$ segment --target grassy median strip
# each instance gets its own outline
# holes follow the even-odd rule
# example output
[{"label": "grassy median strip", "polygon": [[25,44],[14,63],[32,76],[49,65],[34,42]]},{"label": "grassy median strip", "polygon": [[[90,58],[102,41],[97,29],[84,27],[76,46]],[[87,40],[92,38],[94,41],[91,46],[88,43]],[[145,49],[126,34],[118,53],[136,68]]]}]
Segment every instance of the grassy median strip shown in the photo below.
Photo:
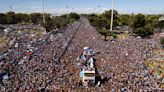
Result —
[{"label": "grassy median strip", "polygon": [[3,47],[6,42],[8,42],[8,39],[6,35],[2,35],[4,36],[0,37],[0,48],[4,48]]}]

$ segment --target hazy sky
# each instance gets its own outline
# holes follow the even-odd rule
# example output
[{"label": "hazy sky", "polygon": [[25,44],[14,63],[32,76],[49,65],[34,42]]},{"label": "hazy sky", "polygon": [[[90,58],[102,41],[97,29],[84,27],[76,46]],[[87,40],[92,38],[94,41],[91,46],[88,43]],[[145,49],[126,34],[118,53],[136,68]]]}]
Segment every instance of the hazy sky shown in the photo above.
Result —
[{"label": "hazy sky", "polygon": [[[53,14],[69,12],[74,11],[74,12],[83,13],[93,13],[102,12],[107,9],[111,9],[112,0],[42,0],[44,1],[45,11],[46,12],[53,13]],[[115,5],[115,9],[119,11],[119,13],[153,13],[157,14],[159,13],[164,14],[164,0],[116,0]],[[41,0],[0,0],[0,12],[4,12],[3,13],[10,11],[9,5],[10,6],[12,6],[12,10],[16,12],[30,13],[33,12],[41,12],[42,7],[41,6]],[[99,8],[98,9],[98,4],[101,7]],[[68,6],[68,8],[65,7]]]}]

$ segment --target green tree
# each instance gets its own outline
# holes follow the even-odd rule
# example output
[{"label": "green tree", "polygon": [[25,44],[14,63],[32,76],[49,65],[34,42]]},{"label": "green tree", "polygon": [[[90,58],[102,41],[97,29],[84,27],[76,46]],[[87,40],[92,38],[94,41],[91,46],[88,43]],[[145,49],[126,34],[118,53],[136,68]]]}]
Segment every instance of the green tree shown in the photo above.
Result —
[{"label": "green tree", "polygon": [[132,24],[132,28],[135,30],[137,28],[144,27],[145,25],[145,16],[141,14],[137,14],[139,15],[136,15],[134,19]]},{"label": "green tree", "polygon": [[52,31],[55,27],[54,26],[53,20],[50,16],[52,15],[49,14],[45,14],[46,18],[45,16],[46,22],[44,25],[45,28],[47,32],[48,32]]},{"label": "green tree", "polygon": [[107,40],[107,36],[111,35],[110,34],[109,31],[105,29],[100,29],[102,30],[98,30],[99,33],[104,36],[104,40],[106,41]]},{"label": "green tree", "polygon": [[122,15],[119,15],[120,23],[122,26],[129,26],[131,22],[132,19],[130,15],[126,14]]},{"label": "green tree", "polygon": [[55,27],[56,28],[61,28],[67,25],[68,23],[67,19],[62,16],[57,16],[52,19],[53,20],[53,24]]},{"label": "green tree", "polygon": [[143,37],[141,38],[147,37],[154,34],[154,30],[153,29],[150,25],[145,25],[147,26],[143,27],[136,28],[133,32],[139,36]]},{"label": "green tree", "polygon": [[100,18],[96,15],[94,14],[90,14],[87,16],[92,26],[93,25],[95,28],[97,24],[97,22],[96,21]]},{"label": "green tree", "polygon": [[111,36],[115,39],[118,38],[117,34],[113,32],[111,32],[110,31],[109,36]]},{"label": "green tree", "polygon": [[[104,28],[109,29],[110,28],[111,16],[111,9],[110,11],[106,11],[102,14],[99,15],[99,16],[95,14],[92,14],[88,15],[88,18],[91,24],[92,25],[98,29],[100,29]],[[119,19],[117,11],[114,10],[114,15],[113,26],[114,28],[119,25]]]},{"label": "green tree", "polygon": [[108,23],[106,19],[96,19],[95,22],[95,24],[94,24],[97,28],[98,29],[106,28],[108,25]]},{"label": "green tree", "polygon": [[154,29],[151,24],[147,24],[147,26],[146,24],[144,28],[146,32],[145,33],[145,37],[148,36],[155,34],[154,33]]},{"label": "green tree", "polygon": [[29,22],[29,15],[28,14],[18,13],[19,14],[15,14],[15,18],[17,23],[25,22]]},{"label": "green tree", "polygon": [[[104,17],[109,20],[111,20],[111,14],[112,10],[108,10],[110,11],[106,11],[101,15]],[[118,18],[118,13],[115,9],[113,13],[113,18],[116,19]]]},{"label": "green tree", "polygon": [[32,23],[37,24],[43,24],[43,20],[42,22],[43,18],[42,20],[42,14],[38,13],[33,13],[29,15],[29,19],[30,19]]},{"label": "green tree", "polygon": [[132,25],[133,31],[132,29],[133,33],[135,33],[137,35],[143,37],[141,38],[147,37],[151,35],[153,35],[154,31],[154,29],[151,24],[147,24],[146,26],[146,20],[144,15],[140,14],[136,15],[133,21]]},{"label": "green tree", "polygon": [[161,38],[160,41],[161,44],[164,49],[164,38]]},{"label": "green tree", "polygon": [[7,22],[6,15],[2,13],[0,13],[0,24],[6,24]]},{"label": "green tree", "polygon": [[13,12],[7,12],[6,15],[7,24],[16,24],[17,23],[16,20],[15,13]]},{"label": "green tree", "polygon": [[160,20],[157,24],[157,27],[161,29],[163,29],[164,27],[164,20],[161,21]]},{"label": "green tree", "polygon": [[79,19],[81,17],[79,15],[75,13],[71,13],[70,15],[69,13],[67,18],[67,14],[64,14],[60,16],[54,16],[56,17],[49,15],[51,14],[45,14],[46,18],[46,23],[44,25],[46,29],[47,32],[49,32],[56,28],[62,28],[66,26],[67,26],[67,24],[71,23]]},{"label": "green tree", "polygon": [[118,38],[116,34],[116,33],[110,31],[104,28],[105,29],[102,29],[98,30],[99,33],[104,36],[104,40],[107,41],[107,37],[110,36],[114,38],[114,39]]},{"label": "green tree", "polygon": [[152,26],[153,27],[157,27],[158,25],[159,15],[149,15],[145,17],[146,21],[146,24],[148,24]]},{"label": "green tree", "polygon": [[[108,29],[110,28],[111,14],[112,11],[110,10],[108,11],[106,11],[101,15],[100,16],[106,19],[108,23],[108,26],[105,27]],[[113,16],[113,26],[114,28],[119,25],[119,21],[120,21],[118,14],[119,13],[115,10],[114,9]]]},{"label": "green tree", "polygon": [[70,13],[69,16],[70,19],[75,19],[76,20],[80,19],[80,16],[76,13]]},{"label": "green tree", "polygon": [[144,28],[139,27],[139,28],[134,29],[133,32],[134,33],[138,35],[139,36],[144,37],[145,35],[144,36],[145,31]]}]

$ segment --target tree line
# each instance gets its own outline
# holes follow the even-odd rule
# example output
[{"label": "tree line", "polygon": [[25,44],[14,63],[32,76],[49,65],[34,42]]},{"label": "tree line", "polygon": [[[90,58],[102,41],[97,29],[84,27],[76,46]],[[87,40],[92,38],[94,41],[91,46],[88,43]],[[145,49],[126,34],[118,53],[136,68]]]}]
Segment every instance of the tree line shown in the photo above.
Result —
[{"label": "tree line", "polygon": [[72,22],[73,22],[79,19],[81,17],[78,14],[74,13],[66,14],[59,16],[53,16],[50,14],[45,14],[45,18],[46,22],[44,25],[43,20],[43,18],[41,13],[33,13],[29,14],[23,13],[8,12],[6,13],[0,13],[0,24],[40,24],[44,26],[45,26],[45,27],[47,31],[51,31],[53,29],[57,28],[61,28]]},{"label": "tree line", "polygon": [[[115,10],[114,9],[114,14],[113,18],[114,16],[113,25],[113,29],[116,30],[116,27],[119,26],[128,26],[132,29],[131,32],[132,33],[137,36],[141,36],[142,38],[149,37],[155,33],[154,29],[163,29],[164,27],[164,20],[160,21],[159,22],[159,17],[162,15],[152,15],[136,14],[137,15],[133,14],[117,14],[119,13]],[[99,33],[103,35],[105,37],[105,41],[107,36],[114,36],[112,37],[116,38],[116,34],[113,32],[115,31],[111,32],[109,30],[110,28],[111,14],[112,11],[111,10],[107,11],[103,12],[105,13],[99,14],[92,14],[86,15],[90,21],[91,24],[97,29]]]},{"label": "tree line", "polygon": [[[42,14],[40,13],[34,13],[28,14],[24,13],[6,12],[8,13],[0,13],[0,24],[40,24],[44,26],[48,32],[52,30],[57,28],[61,28],[72,22],[73,22],[79,19],[80,17],[81,16],[75,13],[66,14],[59,16],[53,16],[50,14],[45,14],[46,23],[44,25],[42,19],[43,21]],[[114,16],[113,25],[113,29],[115,30],[117,26],[128,26],[132,29],[131,32],[137,36],[146,37],[150,37],[148,36],[153,35],[154,31],[155,28],[159,29],[163,29],[164,27],[164,19],[163,21],[159,21],[159,17],[162,15],[150,15],[136,14],[138,15],[132,14],[118,14],[118,13],[115,9],[114,12]],[[99,14],[89,14],[81,15],[87,17],[92,25],[97,29],[99,33],[103,35],[105,38],[106,40],[107,36],[112,36],[113,38],[117,38],[117,36],[114,31],[112,32],[109,31],[110,27],[111,11],[111,10],[107,11],[103,12],[105,13]]]}]

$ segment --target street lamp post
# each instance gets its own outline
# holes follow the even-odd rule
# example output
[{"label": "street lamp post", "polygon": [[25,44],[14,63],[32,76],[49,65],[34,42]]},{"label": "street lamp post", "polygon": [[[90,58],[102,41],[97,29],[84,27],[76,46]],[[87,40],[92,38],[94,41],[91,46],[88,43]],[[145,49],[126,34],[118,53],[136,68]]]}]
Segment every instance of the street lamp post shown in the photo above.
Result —
[{"label": "street lamp post", "polygon": [[93,8],[93,14],[97,13],[95,12],[96,8]]},{"label": "street lamp post", "polygon": [[11,12],[13,12],[11,4],[9,7]]},{"label": "street lamp post", "polygon": [[42,8],[43,20],[44,25],[46,23],[45,18],[44,9],[44,5],[43,0],[41,0]]},{"label": "street lamp post", "polygon": [[100,14],[100,5],[98,5],[98,17]]},{"label": "street lamp post", "polygon": [[112,8],[111,19],[110,27],[110,31],[112,31],[113,23],[113,18],[114,6],[115,0],[113,0],[112,4]]},{"label": "street lamp post", "polygon": [[67,12],[67,21],[69,21],[68,19],[69,15],[68,17],[69,10],[69,6],[67,4],[66,8]]}]

